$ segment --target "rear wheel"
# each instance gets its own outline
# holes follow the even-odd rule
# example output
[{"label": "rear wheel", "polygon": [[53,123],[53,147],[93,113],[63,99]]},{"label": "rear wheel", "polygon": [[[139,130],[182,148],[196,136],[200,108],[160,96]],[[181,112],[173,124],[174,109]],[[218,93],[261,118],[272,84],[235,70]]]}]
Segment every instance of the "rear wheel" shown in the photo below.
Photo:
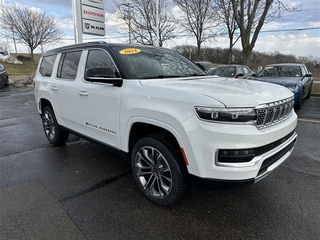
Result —
[{"label": "rear wheel", "polygon": [[54,145],[60,145],[64,144],[67,140],[69,136],[68,132],[62,130],[57,121],[53,111],[50,107],[46,106],[43,110],[42,116],[43,126],[46,136],[50,143]]},{"label": "rear wheel", "polygon": [[169,206],[180,200],[188,189],[188,184],[186,175],[186,171],[182,164],[181,158],[174,148],[164,139],[157,136],[149,136],[141,139],[134,145],[131,156],[131,165],[134,177],[139,187],[147,198],[154,203],[163,206]]}]

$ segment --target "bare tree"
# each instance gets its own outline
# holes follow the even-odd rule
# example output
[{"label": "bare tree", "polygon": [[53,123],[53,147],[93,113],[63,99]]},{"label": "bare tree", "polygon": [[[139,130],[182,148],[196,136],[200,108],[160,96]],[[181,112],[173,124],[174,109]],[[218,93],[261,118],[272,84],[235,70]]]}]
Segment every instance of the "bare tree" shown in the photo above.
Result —
[{"label": "bare tree", "polygon": [[261,29],[264,24],[271,21],[281,17],[281,12],[285,10],[294,10],[288,8],[284,6],[280,0],[231,0],[233,11],[234,17],[240,30],[242,49],[243,47],[243,63],[249,65],[250,57],[251,55]]},{"label": "bare tree", "polygon": [[184,15],[178,21],[180,25],[184,28],[187,33],[190,33],[196,37],[197,47],[197,51],[198,57],[200,56],[201,46],[202,43],[213,37],[213,33],[215,28],[215,23],[214,19],[215,15],[212,6],[212,0],[173,0],[177,5]]},{"label": "bare tree", "polygon": [[8,53],[10,53],[12,49],[11,48],[8,42],[6,41],[0,41],[0,51]]},{"label": "bare tree", "polygon": [[222,23],[220,29],[222,35],[227,34],[229,39],[228,61],[228,64],[230,64],[232,60],[232,50],[234,46],[241,36],[239,35],[235,37],[235,33],[239,28],[236,21],[235,20],[232,7],[232,3],[228,0],[214,0],[215,5],[214,7],[214,11],[218,17],[218,21]]},{"label": "bare tree", "polygon": [[[155,45],[157,34],[156,4],[154,0],[133,0],[129,3],[125,0],[117,0],[119,1],[114,1],[117,7],[118,11],[118,16],[125,21],[128,31],[131,35],[135,42],[150,45]],[[168,3],[168,0],[159,0],[159,45],[162,46],[164,42],[171,39],[175,37],[173,33],[175,29],[174,22]]]},{"label": "bare tree", "polygon": [[59,40],[62,36],[62,32],[58,28],[56,20],[52,17],[49,16],[44,12],[40,10],[36,10],[28,7],[16,4],[8,4],[3,7],[3,14],[1,20],[1,27],[8,30],[8,31],[12,31],[16,41],[28,46],[30,51],[31,56],[31,60],[34,61],[33,52],[39,45],[43,45],[47,43],[51,43]]}]

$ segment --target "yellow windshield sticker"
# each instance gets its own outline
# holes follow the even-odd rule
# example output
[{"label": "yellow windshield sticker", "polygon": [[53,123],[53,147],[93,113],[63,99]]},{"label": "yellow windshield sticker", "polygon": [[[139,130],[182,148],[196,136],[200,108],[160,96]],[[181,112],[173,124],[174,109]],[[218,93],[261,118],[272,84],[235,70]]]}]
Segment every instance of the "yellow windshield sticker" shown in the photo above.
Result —
[{"label": "yellow windshield sticker", "polygon": [[136,54],[140,52],[141,52],[141,50],[136,48],[126,48],[128,49],[124,49],[119,52],[121,54]]},{"label": "yellow windshield sticker", "polygon": [[265,69],[271,69],[275,67],[272,66],[266,66]]}]

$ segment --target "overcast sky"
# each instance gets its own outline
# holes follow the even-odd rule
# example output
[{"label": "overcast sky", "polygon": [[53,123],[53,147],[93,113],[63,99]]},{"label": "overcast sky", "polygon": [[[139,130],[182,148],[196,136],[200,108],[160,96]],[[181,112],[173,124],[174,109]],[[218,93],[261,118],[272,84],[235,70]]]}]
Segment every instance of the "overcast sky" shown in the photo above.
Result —
[{"label": "overcast sky", "polygon": [[[320,58],[320,0],[298,0],[294,1],[282,0],[288,2],[288,4],[298,6],[298,11],[283,13],[282,18],[274,22],[264,25],[259,36],[255,46],[254,51],[265,52],[274,52],[276,51],[287,54],[292,54],[298,56],[308,56],[312,55],[316,58]],[[57,45],[59,46],[74,43],[73,37],[74,37],[72,14],[71,0],[0,0],[5,3],[12,3],[14,2],[31,7],[39,8],[57,17],[60,26],[64,33],[64,39]],[[110,32],[108,24],[112,24],[112,14],[114,11],[113,0],[105,0],[106,24],[106,33],[105,40],[111,42],[127,41],[128,36],[120,36],[114,32]],[[181,43],[195,45],[195,39],[191,37],[189,38],[178,38],[169,42],[164,43],[164,47],[170,48]],[[228,48],[228,39],[221,38],[204,43],[202,46]],[[18,52],[27,52],[27,48],[18,44]],[[84,41],[88,41],[95,36],[83,35]],[[240,41],[235,47],[241,49]],[[47,46],[47,50],[57,46]]]}]

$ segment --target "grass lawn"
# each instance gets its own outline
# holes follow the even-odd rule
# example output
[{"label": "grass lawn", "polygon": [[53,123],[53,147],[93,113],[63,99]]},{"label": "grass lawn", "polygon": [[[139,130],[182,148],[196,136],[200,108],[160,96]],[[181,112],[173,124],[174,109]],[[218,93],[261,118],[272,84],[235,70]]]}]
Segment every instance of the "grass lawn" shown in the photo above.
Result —
[{"label": "grass lawn", "polygon": [[[1,61],[0,63],[4,66],[9,76],[9,78],[12,76],[17,76],[21,75],[26,76],[33,75],[31,74],[35,73],[41,54],[34,54],[34,62],[28,61],[22,61],[23,64],[12,64],[4,62]],[[12,56],[16,58],[17,55],[21,55],[30,57],[30,54],[11,54]]]}]

